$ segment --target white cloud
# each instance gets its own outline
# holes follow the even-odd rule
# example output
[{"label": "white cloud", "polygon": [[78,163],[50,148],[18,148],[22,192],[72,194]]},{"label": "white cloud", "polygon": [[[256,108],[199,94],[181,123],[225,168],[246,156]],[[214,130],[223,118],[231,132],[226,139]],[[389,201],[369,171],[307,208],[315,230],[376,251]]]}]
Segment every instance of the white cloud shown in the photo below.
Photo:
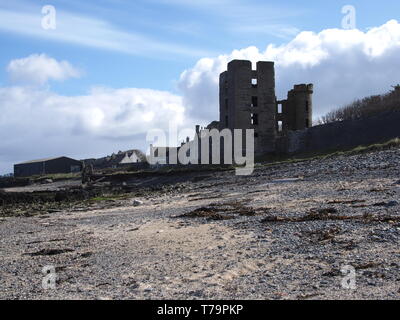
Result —
[{"label": "white cloud", "polygon": [[95,88],[85,96],[65,96],[56,94],[50,91],[31,87],[0,87],[0,172],[11,172],[12,164],[23,160],[39,158],[50,156],[69,155],[77,158],[103,156],[112,152],[132,148],[140,148],[146,151],[147,145],[145,139],[147,131],[153,128],[167,131],[170,123],[182,126],[184,115],[184,110],[181,97],[172,94],[168,92],[146,89],[127,88],[123,89]]},{"label": "white cloud", "polygon": [[400,76],[398,72],[400,65],[400,24],[394,19],[381,26],[369,29],[369,31],[329,29],[317,33],[304,31],[300,33],[291,41],[280,46],[270,44],[263,52],[255,47],[250,47],[213,58],[202,58],[194,66],[181,74],[178,85],[182,93],[185,105],[188,109],[188,114],[206,123],[213,119],[218,119],[218,81],[219,73],[225,71],[227,63],[233,59],[245,59],[250,60],[254,63],[259,60],[276,61],[276,82],[278,99],[284,98],[293,85],[299,83],[314,83],[315,88],[314,99],[314,116],[320,116],[333,108],[341,106],[357,98],[388,91],[391,85],[400,82]]},{"label": "white cloud", "polygon": [[[126,139],[137,134],[143,133],[152,128],[168,129],[168,119],[179,125],[183,122],[184,114],[181,98],[168,92],[146,89],[128,88],[124,89],[94,88],[87,95],[79,96],[67,96],[59,95],[49,91],[26,87],[5,87],[0,89],[1,112],[0,117],[0,128],[9,127],[16,131],[23,132],[27,135],[34,133],[42,134],[48,132],[70,135],[80,135],[84,134],[99,138],[120,139]],[[15,138],[21,140],[20,136]]]},{"label": "white cloud", "polygon": [[50,80],[62,81],[71,78],[76,78],[80,76],[81,72],[66,61],[58,61],[43,54],[33,54],[25,58],[17,59],[13,60],[8,64],[7,69],[10,78],[14,83],[31,84],[42,85],[46,83]]},{"label": "white cloud", "polygon": [[170,125],[194,127],[194,123],[185,118],[185,109],[182,102],[182,97],[169,92],[149,89],[127,88],[116,89],[103,87],[92,88],[86,95],[74,96],[67,96],[54,93],[46,86],[41,86],[49,80],[62,80],[79,76],[79,72],[67,61],[58,61],[43,54],[33,54],[28,57],[11,61],[7,68],[10,78],[19,84],[13,86],[0,88],[0,172],[11,172],[12,164],[24,160],[51,156],[68,155],[78,158],[103,156],[111,152],[132,148],[140,148],[144,150],[148,147],[145,138],[148,131],[152,129],[160,129],[167,132]]}]

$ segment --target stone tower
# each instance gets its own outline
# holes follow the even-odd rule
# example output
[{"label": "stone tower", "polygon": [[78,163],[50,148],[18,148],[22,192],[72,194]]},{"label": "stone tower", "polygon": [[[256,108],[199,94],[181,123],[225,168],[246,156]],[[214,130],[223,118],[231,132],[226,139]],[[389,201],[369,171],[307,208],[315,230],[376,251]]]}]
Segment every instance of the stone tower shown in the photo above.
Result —
[{"label": "stone tower", "polygon": [[312,126],[312,112],[313,107],[312,103],[313,85],[311,84],[298,84],[300,85],[295,85],[293,89],[288,92],[287,100],[278,101],[278,109],[277,113],[278,124],[277,126],[278,130],[283,132],[301,130],[308,128]]},{"label": "stone tower", "polygon": [[256,70],[252,70],[252,65],[250,61],[244,60],[233,60],[228,65],[228,70],[220,75],[220,130],[227,128],[232,130],[235,129],[255,129],[255,154],[263,154],[275,151],[275,141],[277,133],[276,127],[277,123],[276,115],[275,76],[274,62],[257,62]]}]

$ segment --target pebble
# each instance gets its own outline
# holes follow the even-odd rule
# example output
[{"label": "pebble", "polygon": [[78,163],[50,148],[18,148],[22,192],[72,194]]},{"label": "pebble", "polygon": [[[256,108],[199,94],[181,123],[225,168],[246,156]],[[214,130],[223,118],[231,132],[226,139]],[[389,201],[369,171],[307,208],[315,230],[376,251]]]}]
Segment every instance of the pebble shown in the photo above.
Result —
[{"label": "pebble", "polygon": [[386,207],[394,207],[399,205],[400,204],[396,201],[392,201],[388,202],[385,206]]},{"label": "pebble", "polygon": [[134,200],[133,202],[133,206],[138,206],[143,205],[143,202],[139,200]]}]

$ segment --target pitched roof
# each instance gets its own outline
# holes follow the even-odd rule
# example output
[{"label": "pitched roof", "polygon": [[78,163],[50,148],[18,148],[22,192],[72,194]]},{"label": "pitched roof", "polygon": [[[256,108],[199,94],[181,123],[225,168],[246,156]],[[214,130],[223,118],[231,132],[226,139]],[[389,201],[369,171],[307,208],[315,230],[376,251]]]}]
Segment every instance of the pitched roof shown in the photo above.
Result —
[{"label": "pitched roof", "polygon": [[70,158],[62,156],[59,157],[48,158],[33,160],[27,161],[19,163],[17,163],[17,165],[26,164],[37,163],[50,161],[59,159],[64,158],[66,158],[72,160],[79,161],[71,158]]},{"label": "pitched roof", "polygon": [[134,149],[136,150],[133,150],[121,151],[116,154],[115,153],[110,156],[100,158],[90,161],[89,162],[93,164],[94,167],[101,168],[105,168],[119,165],[123,159],[127,156],[131,158],[134,153],[138,159],[142,162],[146,161],[146,158],[144,154],[139,150]]}]

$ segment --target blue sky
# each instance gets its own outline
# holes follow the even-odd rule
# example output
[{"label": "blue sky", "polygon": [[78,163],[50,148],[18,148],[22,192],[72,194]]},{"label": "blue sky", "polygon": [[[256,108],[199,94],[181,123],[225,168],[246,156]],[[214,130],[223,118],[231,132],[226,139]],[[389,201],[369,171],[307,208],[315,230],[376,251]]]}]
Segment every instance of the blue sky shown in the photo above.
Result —
[{"label": "blue sky", "polygon": [[[32,53],[44,53],[61,60],[65,59],[84,70],[86,74],[78,80],[54,84],[54,90],[64,94],[81,94],[94,85],[104,85],[114,87],[129,87],[150,88],[176,91],[175,83],[182,71],[192,65],[201,57],[214,56],[253,45],[263,49],[269,43],[282,44],[302,30],[318,31],[329,28],[340,28],[342,16],[341,10],[342,6],[350,3],[357,8],[357,26],[361,29],[380,25],[393,18],[399,7],[398,1],[374,1],[370,0],[354,1],[285,1],[223,0],[219,1],[203,0],[198,1],[176,0],[142,0],[130,1],[106,0],[78,1],[74,0],[32,1],[1,1],[0,2],[1,15],[9,12],[26,14],[37,19],[35,34],[29,34],[30,25],[23,26],[27,21],[15,19],[12,26],[0,25],[0,34],[1,40],[0,65],[5,67],[11,59],[27,56]],[[139,36],[142,40],[132,41],[132,43],[118,43],[112,48],[84,44],[85,38],[93,32],[92,36],[99,39],[112,40],[113,32],[107,33],[107,26],[111,26],[115,31]],[[63,34],[57,36],[58,30],[43,30],[40,25],[41,7],[50,3],[56,8],[59,21],[58,27]],[[80,26],[70,21],[72,16],[81,17],[81,27],[91,26],[93,30],[79,30]],[[77,36],[82,33],[79,43],[67,39],[67,35]],[[0,72],[0,83],[7,83],[7,74]],[[53,38],[49,39],[47,34],[54,34]],[[147,45],[145,40],[151,41],[152,45]]]},{"label": "blue sky", "polygon": [[[44,1],[24,0],[0,0],[0,174],[12,171],[12,164],[26,160],[45,157],[67,155],[78,159],[103,156],[121,150],[134,148],[147,149],[146,133],[153,129],[168,130],[171,122],[184,129],[192,130],[195,124],[205,125],[218,118],[218,77],[231,59],[273,60],[276,64],[277,97],[282,100],[295,83],[314,83],[314,117],[317,118],[332,109],[368,95],[387,92],[394,83],[400,83],[400,31],[399,2],[394,0],[315,1],[205,0],[198,1],[180,0],[141,0],[133,1],[111,0],[48,0]],[[356,29],[342,30],[342,8],[346,4],[356,8]],[[42,29],[42,8],[51,4],[56,10],[56,30]]]}]

